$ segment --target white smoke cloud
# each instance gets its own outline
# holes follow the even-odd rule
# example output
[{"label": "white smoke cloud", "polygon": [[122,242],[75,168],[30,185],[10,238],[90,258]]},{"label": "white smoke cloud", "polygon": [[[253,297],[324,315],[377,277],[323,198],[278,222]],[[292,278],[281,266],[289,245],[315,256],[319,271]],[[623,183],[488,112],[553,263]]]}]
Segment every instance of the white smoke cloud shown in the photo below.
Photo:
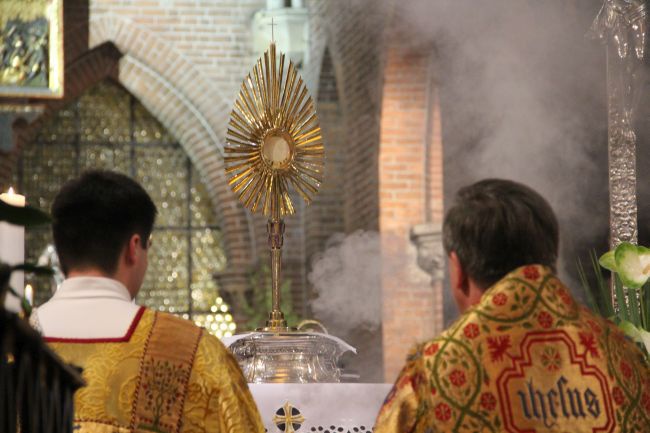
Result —
[{"label": "white smoke cloud", "polygon": [[307,277],[319,297],[312,302],[313,312],[317,318],[330,326],[334,325],[339,332],[345,332],[356,328],[377,329],[381,319],[381,245],[379,235],[375,232],[358,231],[349,235],[335,234],[328,241],[325,251],[314,258],[312,270]]},{"label": "white smoke cloud", "polygon": [[415,48],[431,44],[437,51],[437,75],[441,93],[442,122],[445,159],[445,197],[450,199],[458,188],[483,178],[496,177],[512,179],[531,186],[547,198],[556,212],[561,225],[563,246],[560,268],[573,272],[576,254],[582,254],[597,246],[607,232],[606,99],[604,50],[600,44],[584,37],[602,2],[579,0],[569,2],[526,0],[492,0],[483,2],[470,0],[413,0],[399,3],[396,10]]}]

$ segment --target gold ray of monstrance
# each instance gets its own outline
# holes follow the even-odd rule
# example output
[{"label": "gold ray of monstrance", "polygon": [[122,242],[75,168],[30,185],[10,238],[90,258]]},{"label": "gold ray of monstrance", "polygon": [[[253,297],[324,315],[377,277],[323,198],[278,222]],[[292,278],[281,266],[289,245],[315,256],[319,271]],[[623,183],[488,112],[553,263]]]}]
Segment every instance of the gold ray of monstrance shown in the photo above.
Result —
[{"label": "gold ray of monstrance", "polygon": [[244,80],[230,117],[227,133],[224,159],[230,186],[244,206],[254,212],[263,212],[269,219],[267,226],[269,247],[271,251],[272,289],[272,310],[263,330],[276,332],[289,330],[280,307],[280,293],[281,255],[284,229],[283,216],[295,213],[295,208],[289,193],[290,186],[309,204],[321,185],[324,167],[324,146],[313,99],[309,95],[305,85],[291,60],[285,70],[285,55],[281,53],[277,57],[275,43],[267,50]]}]

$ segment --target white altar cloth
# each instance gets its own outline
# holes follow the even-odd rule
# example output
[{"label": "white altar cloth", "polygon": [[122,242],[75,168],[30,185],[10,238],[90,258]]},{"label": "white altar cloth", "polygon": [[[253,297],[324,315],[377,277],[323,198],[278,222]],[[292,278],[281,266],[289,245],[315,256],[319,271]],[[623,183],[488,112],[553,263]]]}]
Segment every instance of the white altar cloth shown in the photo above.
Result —
[{"label": "white altar cloth", "polygon": [[[340,383],[325,383],[303,384],[287,383],[289,384],[248,384],[260,412],[264,425],[269,433],[289,432],[294,431],[298,433],[356,433],[371,432],[378,412],[392,385],[388,384]],[[286,421],[295,422],[292,431]]]}]

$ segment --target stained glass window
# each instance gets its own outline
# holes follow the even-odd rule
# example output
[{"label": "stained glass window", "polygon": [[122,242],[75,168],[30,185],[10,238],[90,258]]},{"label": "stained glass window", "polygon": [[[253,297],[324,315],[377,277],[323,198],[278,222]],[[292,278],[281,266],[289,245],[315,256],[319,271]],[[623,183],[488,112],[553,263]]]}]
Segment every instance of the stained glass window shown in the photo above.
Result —
[{"label": "stained glass window", "polygon": [[[138,100],[118,84],[111,81],[104,81],[61,110],[44,125],[34,141],[24,147],[15,181],[33,205],[49,211],[54,197],[63,183],[88,168],[106,168],[124,173],[139,181],[151,196],[159,211],[153,235],[154,241],[149,256],[149,270],[137,299],[140,304],[189,318],[218,334],[230,334],[233,330],[232,317],[222,299],[212,275],[225,266],[221,235],[207,192],[190,160],[178,143]],[[29,230],[26,235],[26,259],[36,263],[52,240],[49,228]],[[51,297],[50,281],[41,277],[29,277],[25,280],[35,288],[34,303],[39,305]]]}]

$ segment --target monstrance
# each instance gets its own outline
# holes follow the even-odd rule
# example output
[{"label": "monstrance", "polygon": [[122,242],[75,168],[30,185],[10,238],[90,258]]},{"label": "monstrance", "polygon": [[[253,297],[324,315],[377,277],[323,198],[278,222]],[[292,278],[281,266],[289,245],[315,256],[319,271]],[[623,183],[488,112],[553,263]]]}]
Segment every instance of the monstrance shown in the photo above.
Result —
[{"label": "monstrance", "polygon": [[343,352],[354,349],[336,337],[318,333],[302,332],[288,326],[280,307],[281,260],[284,229],[283,217],[295,212],[294,204],[289,192],[290,187],[309,204],[321,185],[324,167],[324,146],[313,99],[308,95],[308,91],[293,62],[285,63],[285,54],[276,55],[276,45],[272,42],[269,48],[244,80],[230,117],[224,157],[229,184],[245,207],[254,212],[261,212],[268,217],[267,229],[272,271],[272,308],[265,326],[252,333],[239,336],[230,346],[249,382],[339,382],[341,373],[336,363]]},{"label": "monstrance", "polygon": [[229,183],[245,207],[254,212],[262,211],[269,218],[267,226],[269,247],[271,251],[272,289],[272,309],[263,331],[281,331],[289,329],[280,308],[280,293],[281,257],[284,229],[283,217],[296,211],[289,193],[290,185],[309,204],[321,185],[324,166],[324,147],[314,103],[302,79],[298,75],[295,65],[290,61],[285,72],[285,54],[280,54],[278,63],[275,44],[271,42],[270,49],[257,62],[252,72],[245,78],[230,117],[225,154],[226,173],[229,177]]}]

